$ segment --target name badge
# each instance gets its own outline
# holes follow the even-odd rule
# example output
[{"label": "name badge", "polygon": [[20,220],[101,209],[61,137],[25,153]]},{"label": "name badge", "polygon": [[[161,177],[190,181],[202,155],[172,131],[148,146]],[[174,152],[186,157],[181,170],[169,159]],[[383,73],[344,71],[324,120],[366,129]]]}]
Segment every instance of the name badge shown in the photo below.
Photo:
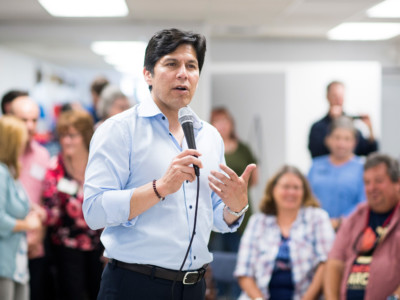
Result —
[{"label": "name badge", "polygon": [[44,179],[46,171],[45,168],[35,163],[31,166],[30,173],[30,175],[34,178],[40,181]]},{"label": "name badge", "polygon": [[75,181],[69,180],[65,178],[61,178],[63,179],[60,179],[57,185],[57,190],[61,192],[66,193],[70,195],[75,195],[78,191],[78,187],[79,189],[78,183]]}]

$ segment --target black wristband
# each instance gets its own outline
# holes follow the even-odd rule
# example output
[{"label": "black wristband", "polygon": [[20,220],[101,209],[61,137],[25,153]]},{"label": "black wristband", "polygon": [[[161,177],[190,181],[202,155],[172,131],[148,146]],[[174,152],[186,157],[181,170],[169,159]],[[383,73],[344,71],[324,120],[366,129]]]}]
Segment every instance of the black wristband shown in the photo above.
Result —
[{"label": "black wristband", "polygon": [[166,198],[164,197],[162,197],[158,192],[156,188],[156,179],[154,179],[153,182],[153,189],[157,197],[162,201]]}]

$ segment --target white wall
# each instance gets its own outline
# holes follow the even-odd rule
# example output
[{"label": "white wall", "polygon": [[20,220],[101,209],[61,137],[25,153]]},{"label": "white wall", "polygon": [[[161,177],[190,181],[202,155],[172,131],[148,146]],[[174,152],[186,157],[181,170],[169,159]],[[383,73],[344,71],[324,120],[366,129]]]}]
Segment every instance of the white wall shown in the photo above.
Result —
[{"label": "white wall", "polygon": [[[51,115],[51,109],[54,104],[62,104],[68,102],[78,102],[87,106],[91,106],[90,83],[97,75],[103,75],[110,79],[110,81],[117,84],[121,77],[119,73],[115,71],[96,69],[80,68],[65,66],[59,66],[43,60],[16,52],[0,46],[0,98],[5,93],[11,89],[27,90],[35,100],[40,104],[45,107],[46,113]],[[39,69],[43,74],[42,82],[38,85],[36,82],[36,74]],[[64,81],[63,85],[51,80],[51,76],[58,76]]]},{"label": "white wall", "polygon": [[399,136],[400,122],[400,68],[393,68],[387,69],[383,72],[382,101],[382,138],[381,147],[382,151],[400,159],[400,140]]},{"label": "white wall", "polygon": [[11,89],[30,90],[34,86],[35,82],[35,70],[36,64],[35,59],[9,50],[5,48],[0,47],[0,98],[6,92]]}]

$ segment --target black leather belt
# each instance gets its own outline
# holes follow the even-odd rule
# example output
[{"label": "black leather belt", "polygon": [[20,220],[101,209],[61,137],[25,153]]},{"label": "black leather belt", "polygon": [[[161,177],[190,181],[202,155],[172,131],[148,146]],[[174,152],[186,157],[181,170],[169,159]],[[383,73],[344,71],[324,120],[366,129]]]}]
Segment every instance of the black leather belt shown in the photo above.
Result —
[{"label": "black leather belt", "polygon": [[186,285],[195,284],[203,278],[206,271],[207,265],[206,265],[201,268],[197,270],[191,271],[183,271],[181,272],[150,265],[136,264],[122,262],[114,259],[110,259],[110,263],[115,265],[118,267],[150,276],[153,276],[159,278],[174,281],[174,280],[179,281]]}]

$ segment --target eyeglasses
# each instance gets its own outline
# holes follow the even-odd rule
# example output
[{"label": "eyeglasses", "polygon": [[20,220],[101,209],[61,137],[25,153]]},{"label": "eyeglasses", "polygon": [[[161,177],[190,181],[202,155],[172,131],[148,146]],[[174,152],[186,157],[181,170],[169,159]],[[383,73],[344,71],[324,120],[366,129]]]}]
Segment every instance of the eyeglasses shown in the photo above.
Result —
[{"label": "eyeglasses", "polygon": [[80,136],[82,136],[78,133],[73,133],[75,134],[67,133],[63,133],[59,135],[60,139],[62,138],[69,137],[70,139],[74,139]]}]

